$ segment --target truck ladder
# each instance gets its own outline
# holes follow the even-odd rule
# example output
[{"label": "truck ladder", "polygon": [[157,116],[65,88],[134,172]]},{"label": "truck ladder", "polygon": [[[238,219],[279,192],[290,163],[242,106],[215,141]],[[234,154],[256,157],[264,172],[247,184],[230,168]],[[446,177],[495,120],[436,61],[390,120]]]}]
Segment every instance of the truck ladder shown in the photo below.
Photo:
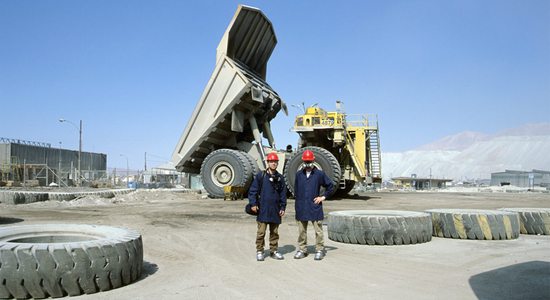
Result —
[{"label": "truck ladder", "polygon": [[370,148],[370,157],[371,161],[370,162],[371,170],[370,170],[372,178],[377,178],[381,179],[381,156],[379,136],[377,129],[369,129],[368,131],[369,139],[368,137]]}]

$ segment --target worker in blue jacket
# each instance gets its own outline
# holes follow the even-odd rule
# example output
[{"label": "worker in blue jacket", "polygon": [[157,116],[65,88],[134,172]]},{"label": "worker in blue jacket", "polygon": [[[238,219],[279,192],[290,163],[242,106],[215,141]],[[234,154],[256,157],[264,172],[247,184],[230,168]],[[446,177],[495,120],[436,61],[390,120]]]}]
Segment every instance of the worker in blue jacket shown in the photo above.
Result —
[{"label": "worker in blue jacket", "polygon": [[264,255],[265,235],[268,226],[270,233],[269,240],[270,256],[275,259],[280,260],[284,259],[283,255],[278,251],[278,241],[279,239],[278,228],[285,213],[287,200],[286,195],[287,191],[283,176],[277,172],[277,168],[279,159],[276,153],[269,153],[267,156],[268,169],[259,173],[255,176],[249,191],[248,197],[252,212],[257,213],[256,257],[257,261],[264,261]]},{"label": "worker in blue jacket", "polygon": [[[308,222],[311,221],[315,231],[316,241],[315,250],[316,248],[315,260],[321,260],[325,257],[324,240],[322,225],[324,217],[322,203],[325,200],[331,195],[334,187],[332,180],[321,170],[317,169],[313,164],[315,159],[314,154],[311,150],[305,150],[302,155],[304,168],[297,172],[294,185],[295,203],[296,218],[299,231],[298,241],[299,249],[293,258],[298,259],[304,258],[308,255],[307,248],[307,230]],[[324,195],[320,195],[320,187],[325,187],[325,191]]]}]

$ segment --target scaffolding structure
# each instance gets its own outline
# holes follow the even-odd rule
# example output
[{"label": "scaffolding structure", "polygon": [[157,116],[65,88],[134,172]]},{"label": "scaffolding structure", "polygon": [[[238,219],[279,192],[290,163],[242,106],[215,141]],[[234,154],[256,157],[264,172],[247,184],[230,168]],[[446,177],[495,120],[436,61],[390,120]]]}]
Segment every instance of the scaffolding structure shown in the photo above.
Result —
[{"label": "scaffolding structure", "polygon": [[51,185],[66,186],[74,186],[77,180],[90,183],[96,181],[107,180],[106,162],[107,158],[106,154],[86,152],[82,152],[81,163],[81,171],[80,178],[77,178],[78,174],[78,151],[58,148],[52,148],[50,144],[12,139],[0,138],[0,185],[15,186],[23,185],[26,186],[47,186]]}]

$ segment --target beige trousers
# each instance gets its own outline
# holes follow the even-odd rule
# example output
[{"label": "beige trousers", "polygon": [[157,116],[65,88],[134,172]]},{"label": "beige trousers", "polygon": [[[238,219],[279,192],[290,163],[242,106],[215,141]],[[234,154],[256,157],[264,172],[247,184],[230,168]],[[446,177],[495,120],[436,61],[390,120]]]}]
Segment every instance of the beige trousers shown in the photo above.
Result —
[{"label": "beige trousers", "polygon": [[[299,231],[298,240],[299,250],[304,251],[302,252],[307,252],[307,233],[308,221],[297,221]],[[322,221],[311,221],[312,224],[315,231],[316,243],[315,247],[316,251],[324,251],[324,236],[322,226]]]},{"label": "beige trousers", "polygon": [[269,233],[270,231],[269,241],[270,251],[273,252],[277,251],[278,247],[278,243],[279,237],[278,230],[279,224],[271,223],[257,222],[257,226],[256,249],[258,251],[264,251],[265,241],[265,236],[268,225],[269,227]]}]

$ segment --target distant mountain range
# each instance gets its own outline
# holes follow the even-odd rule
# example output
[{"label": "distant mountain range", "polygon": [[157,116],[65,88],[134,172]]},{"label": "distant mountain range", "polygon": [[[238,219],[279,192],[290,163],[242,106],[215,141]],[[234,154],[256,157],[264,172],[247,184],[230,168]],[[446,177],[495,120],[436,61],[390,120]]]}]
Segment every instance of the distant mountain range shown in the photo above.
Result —
[{"label": "distant mountain range", "polygon": [[536,123],[506,130],[493,135],[468,131],[449,136],[419,147],[413,150],[402,152],[382,152],[382,165],[383,177],[386,181],[392,177],[417,175],[419,177],[445,178],[457,181],[477,179],[489,179],[491,173],[503,171],[507,169],[529,171],[533,169],[546,170],[550,171],[550,123]]}]

